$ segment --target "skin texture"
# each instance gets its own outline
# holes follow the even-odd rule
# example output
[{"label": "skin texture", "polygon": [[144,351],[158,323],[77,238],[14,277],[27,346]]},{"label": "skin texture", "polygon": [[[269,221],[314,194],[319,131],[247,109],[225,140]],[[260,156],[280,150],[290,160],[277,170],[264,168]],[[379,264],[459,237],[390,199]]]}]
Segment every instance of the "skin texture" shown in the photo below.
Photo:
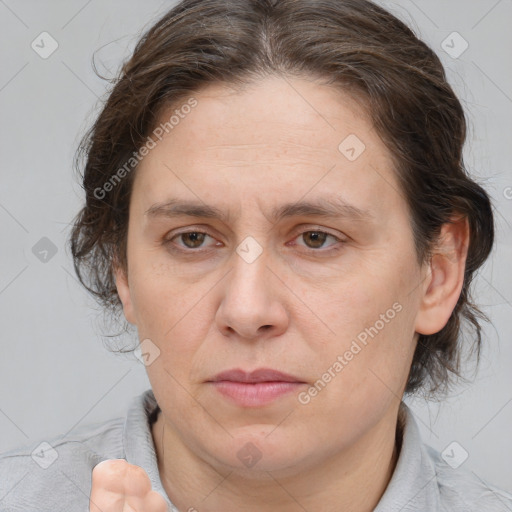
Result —
[{"label": "skin texture", "polygon": [[[194,95],[199,104],[144,158],[136,172],[130,210],[126,272],[117,268],[117,286],[127,321],[137,326],[140,340],[150,339],[160,353],[146,368],[156,398],[162,411],[152,429],[162,483],[179,510],[216,511],[372,511],[385,490],[396,463],[395,431],[399,406],[419,333],[433,334],[445,325],[461,292],[468,233],[464,218],[444,226],[436,253],[426,264],[418,264],[407,206],[395,177],[391,156],[358,105],[347,96],[310,79],[268,77],[238,93],[224,85],[211,85]],[[225,369],[240,368],[249,371],[264,367],[290,373],[304,382],[297,390],[260,407],[243,407],[222,396],[208,380]],[[328,199],[345,202],[368,213],[364,216],[323,217],[306,214],[271,221],[270,210],[285,203]],[[358,335],[377,322],[394,306],[401,310],[379,330],[307,404],[299,402],[299,393],[309,390],[349,348]],[[148,215],[147,210],[172,198],[195,201],[217,207],[230,216],[224,220],[184,216]],[[364,151],[352,162],[337,147],[352,133],[366,145]],[[235,251],[248,235],[255,239],[263,252],[250,264]],[[250,448],[260,459],[249,467],[242,457]],[[185,231],[208,233],[203,239],[184,235]],[[331,235],[320,239],[310,236],[320,230]]]}]

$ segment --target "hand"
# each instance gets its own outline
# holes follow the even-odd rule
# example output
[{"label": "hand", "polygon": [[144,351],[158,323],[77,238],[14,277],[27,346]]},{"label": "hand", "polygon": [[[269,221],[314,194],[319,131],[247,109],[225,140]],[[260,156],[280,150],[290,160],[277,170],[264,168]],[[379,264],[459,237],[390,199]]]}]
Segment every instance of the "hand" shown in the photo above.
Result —
[{"label": "hand", "polygon": [[141,467],[130,464],[124,459],[103,460],[93,468],[92,477],[92,486],[90,498],[90,512],[168,512],[166,503],[162,496],[151,488],[151,482],[146,472]]}]

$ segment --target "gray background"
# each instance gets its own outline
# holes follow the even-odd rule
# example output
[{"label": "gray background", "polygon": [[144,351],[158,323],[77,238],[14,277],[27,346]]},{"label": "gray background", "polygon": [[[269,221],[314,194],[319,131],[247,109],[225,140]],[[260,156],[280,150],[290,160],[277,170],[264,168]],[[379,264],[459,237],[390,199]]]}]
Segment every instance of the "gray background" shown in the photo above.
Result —
[{"label": "gray background", "polygon": [[[95,76],[90,62],[94,51],[99,72],[112,77],[144,29],[175,3],[156,1],[28,1],[0,0],[1,77],[0,82],[0,227],[0,308],[2,335],[0,365],[0,451],[67,432],[78,425],[102,420],[121,414],[133,396],[150,387],[142,364],[132,356],[116,356],[103,348],[101,316],[97,307],[79,286],[73,273],[71,259],[65,246],[70,222],[82,203],[80,187],[71,165],[77,142],[92,120],[108,84]],[[484,184],[493,197],[498,228],[497,249],[476,280],[476,297],[493,322],[485,328],[485,343],[481,366],[474,384],[457,387],[441,405],[419,399],[409,400],[418,418],[425,441],[441,451],[456,440],[455,456],[460,457],[464,448],[470,456],[463,464],[488,482],[512,492],[512,332],[510,320],[512,313],[512,171],[512,58],[512,0],[402,0],[380,2],[411,26],[439,54],[447,70],[448,77],[467,110],[470,127],[465,152],[466,165]],[[44,60],[30,46],[43,30],[49,33],[60,45],[52,55]],[[470,44],[459,58],[451,58],[440,45],[455,30]],[[36,257],[31,248],[44,236],[56,246],[57,253],[44,262]],[[448,39],[455,51],[461,48],[461,41]]]}]

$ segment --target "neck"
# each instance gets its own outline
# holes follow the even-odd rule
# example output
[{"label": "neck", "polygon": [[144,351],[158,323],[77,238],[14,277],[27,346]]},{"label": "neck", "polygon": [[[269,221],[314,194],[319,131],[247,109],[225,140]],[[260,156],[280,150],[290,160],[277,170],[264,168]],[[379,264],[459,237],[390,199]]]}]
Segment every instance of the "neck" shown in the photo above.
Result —
[{"label": "neck", "polygon": [[342,510],[346,512],[371,512],[376,506],[390,481],[400,452],[395,439],[401,436],[396,434],[398,406],[384,418],[349,448],[331,456],[319,465],[306,468],[291,468],[285,473],[266,471],[262,474],[248,476],[228,467],[214,467],[189,450],[160,411],[152,430],[162,484],[169,498],[180,511],[201,512],[228,512],[242,510],[249,512],[295,512],[301,510],[319,510],[330,512]]}]

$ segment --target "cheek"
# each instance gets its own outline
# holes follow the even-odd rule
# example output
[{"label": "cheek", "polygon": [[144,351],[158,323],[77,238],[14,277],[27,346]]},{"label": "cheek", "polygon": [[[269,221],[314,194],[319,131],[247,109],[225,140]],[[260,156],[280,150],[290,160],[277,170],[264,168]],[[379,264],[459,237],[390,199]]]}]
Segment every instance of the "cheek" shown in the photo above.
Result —
[{"label": "cheek", "polygon": [[[154,253],[135,254],[132,261],[137,263],[131,269],[130,289],[139,338],[141,340],[148,338],[159,347],[163,365],[174,375],[180,374],[181,379],[187,375],[189,366],[201,340],[205,338],[212,321],[207,321],[211,312],[207,306],[207,296],[213,284],[206,279],[191,281],[176,274],[174,266],[165,262],[150,260]],[[148,368],[148,373],[155,370],[152,365]]]},{"label": "cheek", "polygon": [[319,311],[329,312],[326,322],[334,333],[318,349],[322,354],[324,372],[330,370],[337,375],[331,391],[337,403],[355,400],[373,400],[382,393],[390,395],[398,394],[407,377],[415,345],[414,334],[414,323],[419,303],[416,294],[410,292],[419,275],[416,266],[408,261],[394,261],[391,254],[387,262],[385,257],[377,258],[378,266],[367,265],[364,272],[357,272],[358,276],[347,279],[329,291],[323,302],[318,301]]},{"label": "cheek", "polygon": [[179,317],[185,314],[184,310],[187,300],[187,293],[192,290],[176,277],[175,268],[169,263],[161,260],[155,252],[149,251],[133,251],[131,260],[130,273],[130,284],[131,296],[139,331],[146,330],[150,325],[153,329],[166,326],[169,330]]},{"label": "cheek", "polygon": [[403,307],[405,302],[410,302],[409,293],[411,289],[409,283],[413,280],[414,270],[412,266],[403,261],[392,261],[392,255],[387,256],[376,253],[360,256],[358,263],[347,273],[316,292],[316,298],[310,299],[335,334],[333,336],[345,342],[379,321],[381,316],[391,309],[385,320],[390,316],[394,324],[396,310],[400,306],[391,307],[396,303]]}]

